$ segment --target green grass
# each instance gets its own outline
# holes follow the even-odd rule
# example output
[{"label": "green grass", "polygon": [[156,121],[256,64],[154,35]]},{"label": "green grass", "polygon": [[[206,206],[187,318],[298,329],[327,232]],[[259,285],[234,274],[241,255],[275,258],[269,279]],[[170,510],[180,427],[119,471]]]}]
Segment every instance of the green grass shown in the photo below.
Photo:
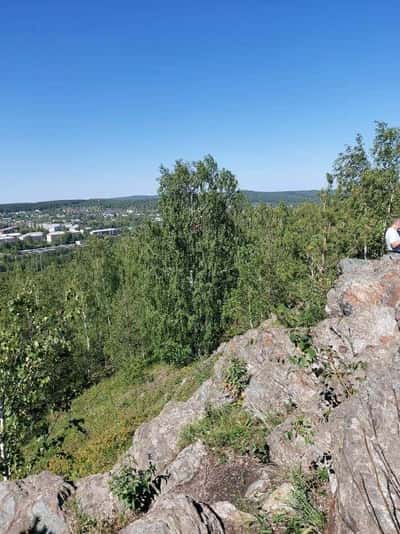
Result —
[{"label": "green grass", "polygon": [[182,448],[199,439],[219,456],[224,459],[225,453],[229,450],[241,455],[248,454],[258,457],[261,461],[266,462],[269,460],[267,441],[267,437],[272,428],[281,422],[279,418],[271,418],[264,423],[253,417],[241,407],[239,403],[219,408],[210,408],[205,417],[198,422],[188,426],[184,430],[181,437],[181,446]]},{"label": "green grass", "polygon": [[[183,401],[188,399],[202,382],[209,377],[215,360],[208,358],[196,362],[188,366],[179,368],[162,364],[151,367],[141,383],[129,383],[126,374],[121,372],[100,382],[86,391],[74,400],[69,411],[53,414],[49,417],[50,433],[46,442],[33,440],[24,450],[30,472],[38,472],[45,469],[74,479],[110,469],[121,454],[130,446],[134,431],[141,424],[158,415],[166,403],[171,400]],[[37,460],[32,462],[40,447],[42,450]]]},{"label": "green grass", "polygon": [[324,509],[326,494],[326,490],[327,479],[326,472],[322,475],[321,471],[311,474],[306,474],[298,468],[292,471],[291,480],[293,487],[288,503],[293,509],[293,513],[278,513],[270,517],[263,513],[258,514],[257,518],[260,525],[260,531],[264,534],[272,534],[276,531],[281,532],[283,528],[286,534],[321,534],[325,531],[326,523],[326,515]]}]

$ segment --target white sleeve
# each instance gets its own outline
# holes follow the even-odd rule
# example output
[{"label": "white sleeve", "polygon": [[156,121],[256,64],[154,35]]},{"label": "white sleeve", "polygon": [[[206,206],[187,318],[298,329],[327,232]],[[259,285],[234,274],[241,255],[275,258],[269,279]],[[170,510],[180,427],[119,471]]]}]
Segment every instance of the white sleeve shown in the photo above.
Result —
[{"label": "white sleeve", "polygon": [[393,245],[394,242],[400,241],[400,237],[397,231],[393,228],[389,228],[387,232],[387,242],[391,244],[389,245]]}]

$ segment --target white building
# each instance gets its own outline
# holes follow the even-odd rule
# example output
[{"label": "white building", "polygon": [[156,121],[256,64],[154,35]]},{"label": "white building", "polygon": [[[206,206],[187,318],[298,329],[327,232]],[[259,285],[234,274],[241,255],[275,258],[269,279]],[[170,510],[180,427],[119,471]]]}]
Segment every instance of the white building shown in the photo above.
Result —
[{"label": "white building", "polygon": [[62,242],[66,234],[66,232],[64,231],[52,231],[54,232],[49,232],[46,237],[48,243],[53,243],[51,244]]},{"label": "white building", "polygon": [[24,234],[19,238],[21,241],[30,240],[37,242],[44,240],[44,233],[42,232],[30,232],[25,234]]},{"label": "white building", "polygon": [[43,223],[41,226],[47,230],[51,233],[53,233],[58,232],[63,230],[64,226],[62,223]]},{"label": "white building", "polygon": [[90,231],[90,235],[97,236],[114,236],[119,234],[120,232],[120,230],[116,228],[109,228],[105,229],[99,229]]},{"label": "white building", "polygon": [[21,233],[11,233],[7,234],[1,234],[0,237],[0,244],[2,245],[16,243],[21,236]]},{"label": "white building", "polygon": [[16,230],[18,228],[15,226],[11,226],[4,228],[0,229],[0,234],[8,234]]}]

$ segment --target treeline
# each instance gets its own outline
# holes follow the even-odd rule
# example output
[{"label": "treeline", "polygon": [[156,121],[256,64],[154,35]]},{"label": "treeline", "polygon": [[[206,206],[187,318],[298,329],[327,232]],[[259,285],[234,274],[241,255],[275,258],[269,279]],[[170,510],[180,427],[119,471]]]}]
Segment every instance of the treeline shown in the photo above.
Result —
[{"label": "treeline", "polygon": [[338,260],[344,256],[377,257],[383,253],[383,231],[400,209],[400,130],[377,122],[375,139],[369,153],[360,138],[337,157],[318,203],[273,207],[263,204],[253,207],[238,189],[237,181],[231,172],[219,168],[211,156],[191,164],[179,160],[172,170],[162,169],[159,184],[159,210],[161,221],[147,221],[119,240],[96,239],[74,254],[70,261],[61,266],[51,264],[40,270],[16,269],[0,278],[0,397],[4,426],[0,435],[1,469],[5,476],[29,473],[22,447],[30,438],[47,433],[47,412],[66,408],[72,399],[89,385],[116,371],[123,371],[129,380],[138,380],[148,365],[161,360],[178,366],[210,354],[222,340],[255,326],[272,315],[282,324],[294,327],[311,325],[323,317],[326,293],[335,278]]},{"label": "treeline", "polygon": [[72,209],[120,209],[134,207],[140,210],[150,210],[156,208],[157,204],[157,197],[149,195],[138,196],[134,196],[106,199],[81,199],[59,200],[32,202],[14,203],[0,204],[0,212],[5,214],[19,212],[30,212],[36,210],[45,211],[50,213],[61,209],[65,210]]},{"label": "treeline", "polygon": [[[121,197],[106,199],[85,199],[63,200],[45,201],[29,203],[16,203],[0,204],[0,213],[13,213],[21,211],[26,212],[37,210],[52,212],[61,209],[77,208],[96,209],[123,209],[134,207],[139,210],[153,210],[157,208],[158,202],[158,197],[154,195],[135,196]],[[245,196],[252,204],[265,203],[276,206],[280,203],[286,203],[290,205],[294,205],[306,202],[319,202],[319,190],[266,192],[243,190]]]}]

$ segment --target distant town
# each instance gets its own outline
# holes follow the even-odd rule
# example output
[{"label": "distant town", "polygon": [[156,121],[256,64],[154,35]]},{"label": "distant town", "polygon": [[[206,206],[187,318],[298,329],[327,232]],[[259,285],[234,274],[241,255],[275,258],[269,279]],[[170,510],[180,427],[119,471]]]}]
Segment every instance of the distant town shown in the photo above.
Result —
[{"label": "distant town", "polygon": [[99,201],[84,201],[76,203],[72,201],[50,202],[28,205],[0,205],[0,250],[2,254],[10,254],[14,253],[18,255],[35,254],[53,252],[57,249],[70,248],[83,245],[86,240],[91,237],[115,237],[131,230],[145,218],[157,220],[158,216],[156,202],[133,199],[129,201],[113,202],[114,206],[106,207]]},{"label": "distant town", "polygon": [[[131,231],[146,218],[159,221],[157,196],[132,196],[110,199],[68,200],[28,203],[0,204],[0,259],[6,257],[59,252],[63,252],[85,244],[86,240],[91,237],[115,237]],[[262,202],[272,205],[276,205],[282,202],[293,205],[303,202],[318,202],[318,191],[306,191],[261,192],[249,191],[242,191],[253,205]]]}]

